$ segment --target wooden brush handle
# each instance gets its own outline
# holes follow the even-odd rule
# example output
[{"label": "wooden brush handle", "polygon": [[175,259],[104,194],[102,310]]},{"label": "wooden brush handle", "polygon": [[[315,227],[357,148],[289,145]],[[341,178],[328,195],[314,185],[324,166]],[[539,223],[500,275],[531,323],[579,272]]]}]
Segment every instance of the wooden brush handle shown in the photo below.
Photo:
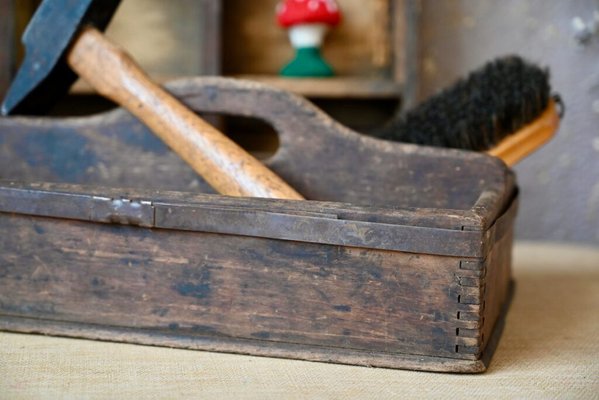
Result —
[{"label": "wooden brush handle", "polygon": [[487,151],[488,154],[498,157],[504,161],[508,166],[512,166],[548,141],[555,133],[558,127],[560,119],[558,113],[556,105],[554,100],[550,100],[548,107],[539,117],[529,124],[504,139],[495,147]]},{"label": "wooden brush handle", "polygon": [[141,120],[174,151],[181,157],[216,190],[222,194],[234,196],[261,197],[292,199],[302,199],[302,196],[260,162],[223,134],[195,114],[164,90],[153,82],[125,52],[110,42],[96,29],[87,26],[80,34],[73,44],[67,56],[67,62],[76,73],[90,84],[101,94],[125,108]]}]

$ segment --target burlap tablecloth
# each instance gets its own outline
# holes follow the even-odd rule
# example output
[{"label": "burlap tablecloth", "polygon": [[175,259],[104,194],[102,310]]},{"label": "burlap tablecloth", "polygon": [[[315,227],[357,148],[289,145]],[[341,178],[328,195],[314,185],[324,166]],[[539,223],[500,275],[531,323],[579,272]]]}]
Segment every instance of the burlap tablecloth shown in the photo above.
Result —
[{"label": "burlap tablecloth", "polygon": [[516,292],[501,341],[488,371],[480,375],[458,375],[369,368],[151,347],[7,333],[0,333],[0,398],[13,399],[42,398],[105,399],[178,398],[255,399],[406,398],[462,398],[468,396],[488,398],[599,398],[599,249],[593,249],[551,244],[518,243],[515,249]]}]

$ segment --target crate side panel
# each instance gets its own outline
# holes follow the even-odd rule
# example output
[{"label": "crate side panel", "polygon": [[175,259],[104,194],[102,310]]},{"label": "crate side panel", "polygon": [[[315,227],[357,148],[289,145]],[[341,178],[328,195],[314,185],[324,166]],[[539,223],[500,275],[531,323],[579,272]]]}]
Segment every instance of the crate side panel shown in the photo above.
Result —
[{"label": "crate side panel", "polygon": [[3,315],[157,331],[175,336],[219,337],[263,341],[265,346],[273,342],[367,350],[396,354],[402,353],[473,359],[472,355],[455,353],[456,304],[455,294],[460,288],[455,272],[459,267],[459,260],[453,258],[225,235],[147,229],[116,225],[107,225],[0,213],[0,311]]},{"label": "crate side panel", "polygon": [[486,264],[486,272],[482,290],[482,296],[483,300],[481,313],[482,317],[481,340],[481,349],[485,348],[496,324],[498,319],[502,314],[510,295],[510,285],[512,278],[511,264],[512,260],[513,228],[509,228],[507,232],[495,243],[489,254]]}]

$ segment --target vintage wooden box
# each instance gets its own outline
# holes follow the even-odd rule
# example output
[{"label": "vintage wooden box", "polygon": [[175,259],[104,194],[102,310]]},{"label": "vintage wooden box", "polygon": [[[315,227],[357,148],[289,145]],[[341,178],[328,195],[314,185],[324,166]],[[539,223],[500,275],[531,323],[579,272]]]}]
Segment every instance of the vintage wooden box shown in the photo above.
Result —
[{"label": "vintage wooden box", "polygon": [[510,271],[513,224],[518,200],[513,174],[502,162],[483,154],[397,144],[361,136],[334,122],[300,97],[253,83],[216,78],[200,78],[172,83],[168,88],[196,110],[250,116],[269,122],[279,134],[280,148],[266,163],[311,201],[234,198],[212,194],[204,182],[131,116],[121,110],[91,117],[66,119],[0,118],[0,289],[0,329],[176,347],[384,367],[457,372],[484,372],[498,338],[511,286]]}]

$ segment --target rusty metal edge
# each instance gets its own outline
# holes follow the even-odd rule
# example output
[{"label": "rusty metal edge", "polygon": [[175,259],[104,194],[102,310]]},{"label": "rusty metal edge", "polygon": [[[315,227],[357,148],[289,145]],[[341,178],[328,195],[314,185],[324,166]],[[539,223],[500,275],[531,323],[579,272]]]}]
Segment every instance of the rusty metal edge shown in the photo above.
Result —
[{"label": "rusty metal edge", "polygon": [[336,245],[448,256],[475,257],[485,257],[484,231],[464,231],[333,218],[327,214],[320,216],[235,208],[215,205],[158,202],[148,199],[113,198],[81,193],[67,193],[0,186],[0,212],[80,220],[90,222],[126,224],[149,228],[196,231]]}]

